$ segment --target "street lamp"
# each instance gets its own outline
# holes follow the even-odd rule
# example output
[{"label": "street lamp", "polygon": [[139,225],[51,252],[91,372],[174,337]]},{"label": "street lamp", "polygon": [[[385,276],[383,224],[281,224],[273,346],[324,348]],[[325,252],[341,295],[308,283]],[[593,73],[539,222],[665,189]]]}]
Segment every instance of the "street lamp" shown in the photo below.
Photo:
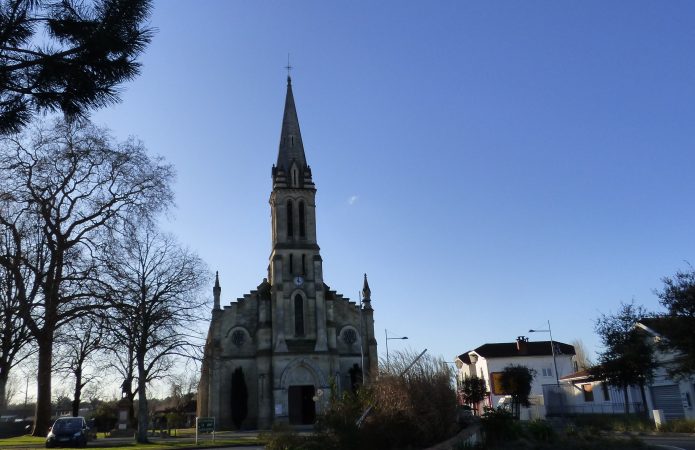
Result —
[{"label": "street lamp", "polygon": [[559,389],[559,377],[558,373],[557,366],[555,351],[554,342],[553,343],[552,333],[549,320],[547,322],[548,326],[548,329],[544,330],[537,330],[531,329],[530,328],[529,333],[543,332],[548,332],[550,335],[551,352],[552,354],[555,371],[556,381],[556,383]]},{"label": "street lamp", "polygon": [[387,367],[387,369],[390,369],[389,358],[388,344],[388,340],[407,340],[408,338],[407,336],[401,337],[393,337],[389,338],[388,335],[388,331],[389,330],[385,329],[386,345]]}]

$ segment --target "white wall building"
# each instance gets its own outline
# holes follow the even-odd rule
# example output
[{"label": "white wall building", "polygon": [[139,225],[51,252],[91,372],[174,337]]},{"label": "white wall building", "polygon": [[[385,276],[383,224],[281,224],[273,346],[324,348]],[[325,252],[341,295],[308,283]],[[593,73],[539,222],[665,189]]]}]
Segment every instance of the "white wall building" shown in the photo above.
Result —
[{"label": "white wall building", "polygon": [[529,342],[526,337],[520,336],[515,342],[503,343],[488,343],[460,355],[456,358],[457,372],[457,384],[460,384],[464,377],[476,376],[485,380],[490,396],[489,400],[484,406],[497,407],[502,399],[510,397],[501,393],[499,387],[495,383],[496,374],[501,373],[506,366],[513,365],[524,366],[535,371],[535,376],[532,384],[530,397],[533,404],[537,406],[533,411],[526,411],[527,418],[529,414],[533,417],[544,416],[543,406],[543,385],[551,384],[555,385],[558,378],[574,372],[575,368],[574,362],[575,350],[573,346],[553,340],[555,352],[555,359],[553,359],[553,349],[550,341],[539,341]]},{"label": "white wall building", "polygon": [[644,332],[646,336],[654,345],[654,355],[659,364],[652,381],[647,387],[647,409],[653,417],[653,410],[663,410],[666,420],[681,419],[695,419],[695,374],[678,378],[669,376],[668,371],[672,366],[678,355],[674,353],[662,350],[658,344],[663,338],[663,328],[668,326],[670,318],[656,317],[658,318],[646,318],[639,321],[635,326]]},{"label": "white wall building", "polygon": [[[560,378],[561,385],[562,399],[557,398],[557,387],[548,385],[544,387],[544,397],[546,401],[546,413],[551,414],[625,414],[625,394],[622,388],[610,385],[603,381],[594,379],[589,370],[582,370]],[[640,391],[637,386],[629,386],[627,391],[628,413],[639,413],[645,410]]]},{"label": "white wall building", "polygon": [[[695,374],[674,379],[668,372],[679,355],[664,350],[659,344],[663,339],[663,333],[672,318],[658,317],[641,319],[634,327],[645,335],[644,337],[652,346],[658,366],[650,383],[645,386],[645,404],[638,386],[629,386],[627,391],[628,413],[638,413],[646,410],[653,419],[653,410],[662,410],[665,420],[686,419],[695,419]],[[545,399],[548,414],[556,413],[561,409],[563,413],[576,414],[622,414],[626,411],[624,389],[610,385],[602,380],[595,379],[588,370],[584,370],[561,377],[561,385],[562,399],[557,396],[555,386],[545,385]]]}]

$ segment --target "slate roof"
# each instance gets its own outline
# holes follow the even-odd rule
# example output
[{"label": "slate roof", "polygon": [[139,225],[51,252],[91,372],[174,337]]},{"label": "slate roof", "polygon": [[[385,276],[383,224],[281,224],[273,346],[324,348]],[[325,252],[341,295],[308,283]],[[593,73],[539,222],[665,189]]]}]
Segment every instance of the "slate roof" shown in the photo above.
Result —
[{"label": "slate roof", "polygon": [[296,161],[298,168],[302,171],[307,165],[295,103],[292,90],[291,80],[288,76],[287,83],[287,91],[283,117],[278,157],[276,167],[280,169],[288,171],[293,161]]},{"label": "slate roof", "polygon": [[[468,353],[474,352],[483,357],[488,358],[497,358],[527,356],[552,356],[552,351],[550,345],[551,341],[535,341],[531,342],[526,342],[526,352],[520,352],[517,348],[517,342],[505,343],[491,343],[485,344],[471,351],[458,356],[460,360],[467,364],[471,363]],[[556,347],[556,355],[576,355],[574,346],[557,341],[553,341]]]},{"label": "slate roof", "polygon": [[560,377],[560,380],[589,380],[593,379],[592,375],[588,369],[585,369]]}]

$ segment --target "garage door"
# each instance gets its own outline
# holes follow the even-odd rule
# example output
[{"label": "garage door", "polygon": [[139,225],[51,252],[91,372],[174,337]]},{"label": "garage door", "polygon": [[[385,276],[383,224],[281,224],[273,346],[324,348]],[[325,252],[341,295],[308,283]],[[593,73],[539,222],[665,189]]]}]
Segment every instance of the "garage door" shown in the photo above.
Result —
[{"label": "garage door", "polygon": [[678,385],[667,385],[665,386],[655,386],[651,387],[652,398],[655,408],[663,410],[667,420],[673,419],[684,418],[684,411],[681,400],[680,391]]}]

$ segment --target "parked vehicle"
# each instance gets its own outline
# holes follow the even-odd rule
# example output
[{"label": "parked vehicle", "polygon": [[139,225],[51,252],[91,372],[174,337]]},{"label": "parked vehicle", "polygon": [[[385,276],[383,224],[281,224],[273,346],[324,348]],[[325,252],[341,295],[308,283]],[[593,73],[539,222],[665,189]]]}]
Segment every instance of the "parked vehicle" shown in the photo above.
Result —
[{"label": "parked vehicle", "polygon": [[51,448],[57,446],[85,447],[88,440],[89,429],[85,420],[83,417],[62,417],[57,419],[49,430],[45,444],[46,448]]}]

